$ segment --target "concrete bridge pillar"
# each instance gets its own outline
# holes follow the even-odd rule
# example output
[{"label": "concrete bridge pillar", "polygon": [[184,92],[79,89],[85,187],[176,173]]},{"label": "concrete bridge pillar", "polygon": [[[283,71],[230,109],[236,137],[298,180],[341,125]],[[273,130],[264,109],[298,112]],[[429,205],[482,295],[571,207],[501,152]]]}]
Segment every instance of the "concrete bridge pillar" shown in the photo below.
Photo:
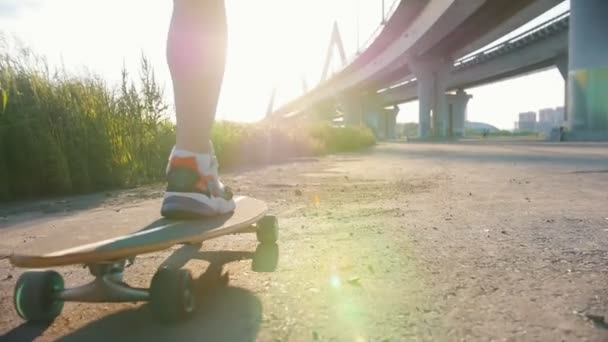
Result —
[{"label": "concrete bridge pillar", "polygon": [[567,54],[561,54],[563,55],[559,55],[556,59],[556,65],[555,65],[560,73],[564,80],[565,81],[567,81],[568,77],[568,63],[569,63]]},{"label": "concrete bridge pillar", "polygon": [[361,102],[354,100],[351,99],[347,100],[340,101],[340,105],[343,113],[344,124],[347,126],[360,126],[363,122],[363,105]]},{"label": "concrete bridge pillar", "polygon": [[445,137],[447,133],[447,110],[445,92],[446,87],[445,84],[448,74],[451,68],[451,64],[442,60],[432,60],[434,61],[410,59],[408,63],[411,69],[416,76],[418,87],[419,111],[419,137],[426,138],[430,136],[441,137]]},{"label": "concrete bridge pillar", "polygon": [[340,102],[341,111],[343,112],[344,124],[347,126],[357,126],[364,125],[371,129],[378,140],[396,139],[396,119],[399,109],[397,106],[390,108],[385,108],[372,96],[367,96],[363,95],[363,101],[350,95],[348,99],[342,99]]},{"label": "concrete bridge pillar", "polygon": [[467,106],[468,102],[472,97],[472,95],[467,94],[464,90],[460,89],[454,94],[446,94],[448,107],[447,114],[447,137],[463,137],[465,134],[465,125],[467,113]]},{"label": "concrete bridge pillar", "polygon": [[[565,82],[564,93],[565,91],[564,98],[564,108],[568,108],[568,65],[569,61],[568,60],[568,55],[569,54],[565,53],[558,56],[556,60],[556,66]],[[564,116],[563,118],[564,122],[568,122],[568,111],[564,109]]]},{"label": "concrete bridge pillar", "polygon": [[399,108],[398,106],[394,106],[394,107],[390,109],[386,109],[387,125],[386,130],[387,128],[387,139],[391,140],[396,139],[397,128],[397,124],[396,119],[400,109]]},{"label": "concrete bridge pillar", "polygon": [[608,139],[608,45],[605,40],[608,35],[608,21],[606,17],[608,10],[608,0],[572,0],[570,6],[569,57],[568,88],[568,121],[570,130],[569,139],[578,140],[599,140]]},{"label": "concrete bridge pillar", "polygon": [[396,119],[399,109],[396,105],[392,108],[381,108],[377,111],[378,121],[378,125],[375,131],[376,137],[381,140],[391,140],[396,138]]},{"label": "concrete bridge pillar", "polygon": [[396,117],[399,111],[398,107],[394,107],[389,109],[369,103],[364,108],[363,120],[366,126],[370,128],[378,140],[386,140],[395,139],[396,135]]}]

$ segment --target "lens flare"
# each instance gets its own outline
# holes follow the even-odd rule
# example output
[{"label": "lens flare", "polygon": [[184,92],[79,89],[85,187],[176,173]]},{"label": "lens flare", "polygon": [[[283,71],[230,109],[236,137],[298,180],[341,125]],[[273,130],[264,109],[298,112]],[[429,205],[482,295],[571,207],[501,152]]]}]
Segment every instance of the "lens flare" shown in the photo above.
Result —
[{"label": "lens flare", "polygon": [[334,288],[340,288],[342,284],[342,282],[339,276],[335,274],[330,277],[330,285]]}]

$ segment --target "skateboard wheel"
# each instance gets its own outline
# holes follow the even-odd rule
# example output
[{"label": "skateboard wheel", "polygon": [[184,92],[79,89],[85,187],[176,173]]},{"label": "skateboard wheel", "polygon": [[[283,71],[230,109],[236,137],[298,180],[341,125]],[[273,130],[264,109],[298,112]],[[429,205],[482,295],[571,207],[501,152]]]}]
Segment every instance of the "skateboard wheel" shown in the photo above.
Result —
[{"label": "skateboard wheel", "polygon": [[190,271],[183,269],[162,268],[157,271],[152,280],[150,291],[150,303],[153,313],[163,322],[175,322],[188,317],[194,313],[196,309],[196,302],[194,293],[193,280]]},{"label": "skateboard wheel", "polygon": [[275,244],[278,240],[279,229],[278,226],[278,221],[276,216],[267,215],[257,222],[257,229],[256,233],[258,241],[263,244]]},{"label": "skateboard wheel", "polygon": [[50,323],[60,314],[63,308],[64,302],[55,298],[55,294],[64,289],[64,281],[59,273],[52,271],[45,271],[43,272],[27,272],[22,274],[19,278],[16,284],[14,294],[14,305],[17,312],[20,317],[27,321],[35,323]]},{"label": "skateboard wheel", "polygon": [[252,270],[255,272],[272,272],[276,270],[278,264],[279,254],[278,244],[260,244],[256,249],[252,262]]}]

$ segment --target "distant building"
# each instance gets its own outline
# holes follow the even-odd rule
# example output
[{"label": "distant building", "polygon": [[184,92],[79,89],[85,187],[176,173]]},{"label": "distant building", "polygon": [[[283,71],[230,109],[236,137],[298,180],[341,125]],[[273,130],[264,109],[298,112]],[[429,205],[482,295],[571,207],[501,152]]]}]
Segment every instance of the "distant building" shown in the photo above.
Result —
[{"label": "distant building", "polygon": [[553,131],[565,125],[564,115],[565,111],[564,107],[556,107],[554,108],[544,108],[539,110],[538,115],[538,123],[536,120],[536,112],[531,111],[527,112],[519,113],[519,121],[515,122],[515,131],[524,132],[530,132],[550,134]]},{"label": "distant building", "polygon": [[553,129],[558,128],[564,125],[564,107],[557,107],[555,108],[545,108],[540,110],[539,113],[538,131],[544,133],[550,133]]},{"label": "distant building", "polygon": [[559,119],[562,124],[565,123],[566,119],[565,113],[565,109],[563,106],[559,106],[554,109],[557,114],[555,115],[558,115]]},{"label": "distant building", "polygon": [[530,111],[530,112],[519,113],[519,115],[518,130],[524,132],[536,132],[536,112],[534,112]]}]

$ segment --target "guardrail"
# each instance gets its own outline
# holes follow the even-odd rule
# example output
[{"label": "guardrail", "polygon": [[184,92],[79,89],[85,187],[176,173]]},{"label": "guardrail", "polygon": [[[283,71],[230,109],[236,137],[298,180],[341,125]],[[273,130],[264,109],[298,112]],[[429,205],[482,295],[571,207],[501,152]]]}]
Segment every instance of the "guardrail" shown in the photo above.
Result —
[{"label": "guardrail", "polygon": [[496,45],[491,46],[480,52],[471,56],[466,56],[458,60],[454,64],[454,69],[459,70],[464,69],[512,51],[523,47],[554,34],[562,32],[569,28],[569,23],[570,11],[567,11],[516,36],[506,41]]},{"label": "guardrail", "polygon": [[347,62],[344,67],[339,70],[344,69],[347,65],[351,64],[363,51],[367,50],[370,46],[378,37],[384,28],[386,23],[387,23],[389,18],[393,15],[397,8],[401,0],[393,0],[392,4],[389,7],[389,11],[385,13],[381,22],[365,41],[358,47],[354,54],[347,59]]}]

